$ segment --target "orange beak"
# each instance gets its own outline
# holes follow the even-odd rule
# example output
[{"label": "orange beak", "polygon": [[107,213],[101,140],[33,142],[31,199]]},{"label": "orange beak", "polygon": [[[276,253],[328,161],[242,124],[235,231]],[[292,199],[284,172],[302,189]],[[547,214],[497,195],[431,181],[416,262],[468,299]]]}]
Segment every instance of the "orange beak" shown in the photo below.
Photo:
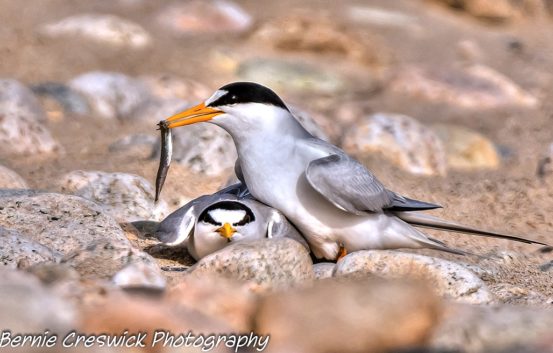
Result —
[{"label": "orange beak", "polygon": [[216,231],[220,233],[220,235],[227,239],[230,239],[236,231],[229,223],[224,223],[224,225],[216,230]]},{"label": "orange beak", "polygon": [[165,120],[168,128],[174,128],[178,127],[192,124],[200,122],[204,122],[210,120],[216,116],[224,113],[222,111],[208,107],[206,107],[204,103],[202,103],[187,110],[180,113],[174,115],[170,117]]}]

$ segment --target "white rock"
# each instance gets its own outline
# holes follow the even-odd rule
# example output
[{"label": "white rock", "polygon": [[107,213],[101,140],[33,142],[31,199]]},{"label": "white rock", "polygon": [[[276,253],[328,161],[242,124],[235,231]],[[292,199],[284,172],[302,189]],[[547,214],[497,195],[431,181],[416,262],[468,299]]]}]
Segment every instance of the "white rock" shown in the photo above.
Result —
[{"label": "white rock", "polygon": [[347,8],[347,15],[352,21],[363,24],[375,25],[385,27],[394,27],[420,31],[421,29],[418,18],[403,12],[389,10],[389,9],[375,7],[363,5],[354,5]]},{"label": "white rock", "polygon": [[136,262],[128,265],[114,275],[112,281],[117,285],[121,287],[143,287],[163,289],[166,285],[166,281],[160,269],[154,264],[149,264],[142,262]]},{"label": "white rock", "polygon": [[41,122],[46,122],[46,115],[40,103],[31,90],[17,80],[11,79],[0,79],[0,115],[11,113],[19,116],[23,116]]},{"label": "white rock", "polygon": [[222,33],[237,32],[241,32],[250,28],[253,22],[251,16],[235,3],[223,0],[189,0],[189,1],[177,3],[169,6],[164,9],[157,15],[158,23],[178,34]]},{"label": "white rock", "polygon": [[379,250],[370,250],[351,253],[340,260],[336,265],[335,276],[351,276],[362,277],[370,275],[375,275],[387,278],[417,278],[429,281],[438,294],[463,303],[480,304],[488,304],[494,302],[494,297],[480,278],[461,265],[441,259],[420,255],[395,251]]},{"label": "white rock", "polygon": [[120,73],[112,72],[93,71],[77,76],[69,82],[69,86],[73,89],[84,95],[88,100],[94,114],[99,117],[107,119],[134,120],[138,109],[149,102],[152,98],[148,89],[143,82],[139,80]]},{"label": "white rock", "polygon": [[117,46],[136,48],[141,48],[150,44],[151,40],[150,34],[138,24],[114,15],[100,14],[82,14],[71,16],[54,23],[47,24],[41,27],[40,32],[51,37],[60,37],[75,36]]},{"label": "white rock", "polygon": [[154,202],[154,191],[150,183],[140,176],[124,173],[109,173],[97,171],[73,171],[63,176],[59,183],[61,192],[73,194],[98,203],[106,213],[110,214],[120,222],[130,222],[139,220],[150,219],[158,220],[168,213],[166,203],[161,201],[156,205]]},{"label": "white rock", "polygon": [[429,175],[445,175],[447,162],[444,148],[442,142],[434,132],[411,117],[398,114],[378,113],[362,118],[345,133],[343,147],[349,153],[361,155],[375,153],[379,153],[384,157],[390,160],[400,167],[414,174]]},{"label": "white rock", "polygon": [[51,262],[56,261],[56,257],[60,258],[60,254],[55,254],[51,249],[23,236],[19,232],[5,228],[0,225],[0,267],[4,266],[10,268],[15,269],[19,267],[21,261],[24,263],[25,267],[43,262]]},{"label": "white rock", "polygon": [[14,112],[0,112],[0,144],[6,153],[18,155],[51,154],[58,153],[63,153],[63,147],[53,138],[48,129],[34,118],[23,115],[19,115]]},{"label": "white rock", "polygon": [[333,276],[336,265],[334,263],[322,262],[323,263],[318,263],[313,265],[314,275],[315,279],[322,279],[334,277]]},{"label": "white rock", "polygon": [[11,189],[26,189],[28,188],[27,184],[23,178],[19,176],[16,172],[4,166],[0,165],[0,188]]}]

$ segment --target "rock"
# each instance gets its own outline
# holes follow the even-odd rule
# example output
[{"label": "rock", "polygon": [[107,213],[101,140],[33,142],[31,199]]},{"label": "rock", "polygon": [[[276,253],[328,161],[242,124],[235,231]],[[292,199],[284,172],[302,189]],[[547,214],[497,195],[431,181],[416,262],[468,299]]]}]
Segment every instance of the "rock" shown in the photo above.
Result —
[{"label": "rock", "polygon": [[114,219],[104,214],[99,206],[92,202],[76,196],[51,193],[37,193],[28,192],[23,194],[0,194],[0,226],[18,231],[22,235],[31,240],[48,247],[54,251],[63,254],[67,254],[77,250],[85,248],[94,241],[107,240],[115,244],[130,245],[122,230]]},{"label": "rock", "polygon": [[334,352],[391,352],[424,344],[428,336],[439,320],[440,308],[439,301],[424,286],[408,283],[371,279],[373,280],[347,281],[324,280],[316,282],[313,287],[294,289],[267,295],[261,300],[256,318],[256,332],[260,334],[270,334],[271,340],[266,352],[293,352],[297,353]]},{"label": "rock", "polygon": [[[522,352],[521,347],[531,347],[543,338],[551,335],[551,328],[553,324],[553,311],[549,308],[535,308],[524,306],[514,306],[508,305],[492,306],[457,305],[448,308],[440,325],[433,333],[430,346],[451,351],[461,351],[469,353],[501,352],[513,347],[519,347],[514,352]],[[536,352],[549,352],[543,350],[539,350]]]},{"label": "rock", "polygon": [[422,29],[419,23],[419,19],[416,17],[403,12],[388,9],[362,5],[351,5],[347,7],[346,12],[349,19],[360,24],[366,24],[384,27],[397,28],[401,28],[413,31],[421,31]]},{"label": "rock", "polygon": [[73,171],[63,176],[59,182],[60,192],[73,194],[95,202],[101,206],[103,211],[111,215],[120,222],[130,222],[145,219],[153,219],[157,220],[161,219],[168,214],[167,204],[162,201],[154,204],[154,191],[150,183],[143,178],[134,174],[120,173],[110,173],[98,171]]},{"label": "rock", "polygon": [[519,304],[523,303],[526,305],[536,305],[553,304],[553,297],[548,297],[541,293],[536,291],[521,287],[505,283],[498,284],[494,284],[490,285],[490,289],[494,294],[502,303],[513,304]]},{"label": "rock", "polygon": [[132,288],[136,287],[141,288],[145,288],[164,289],[166,285],[166,280],[159,268],[151,263],[139,262],[132,262],[114,275],[113,282],[120,287],[128,288]]},{"label": "rock", "polygon": [[492,22],[506,22],[517,18],[521,18],[527,15],[527,6],[529,1],[490,0],[489,0],[436,0],[458,10],[460,9],[477,18]]},{"label": "rock", "polygon": [[321,262],[313,265],[314,275],[315,279],[324,279],[333,277],[336,264],[332,263]]},{"label": "rock", "polygon": [[71,37],[92,40],[104,44],[112,45],[116,47],[141,48],[148,46],[152,40],[150,34],[138,24],[114,15],[102,14],[80,14],[65,18],[56,22],[47,24],[40,28],[40,32],[48,37],[57,38]]},{"label": "rock", "polygon": [[399,71],[390,83],[390,89],[395,92],[426,100],[433,103],[443,103],[476,110],[504,107],[518,106],[531,108],[536,107],[539,103],[538,99],[523,89],[507,77],[491,68],[481,65],[472,65],[457,69],[452,69],[445,72],[428,72],[418,68],[410,67]]},{"label": "rock", "polygon": [[74,269],[64,264],[57,263],[53,262],[43,262],[32,265],[24,270],[38,278],[43,284],[49,286],[54,285],[61,282],[69,282],[73,281],[75,282],[80,280],[80,276],[78,272]]},{"label": "rock", "polygon": [[[85,247],[65,255],[60,262],[76,270],[83,279],[98,279],[111,280],[116,284],[122,287],[130,287],[134,286],[147,287],[156,287],[161,281],[158,275],[159,271],[154,259],[146,253],[134,248],[128,243],[119,243],[106,240],[98,240],[90,243]],[[137,268],[143,270],[142,273],[137,273]]]},{"label": "rock", "polygon": [[332,72],[315,67],[299,61],[285,61],[277,59],[271,59],[253,58],[240,63],[236,74],[243,80],[257,82],[267,86],[276,91],[281,91],[293,93],[312,94],[326,94],[330,95],[337,94],[346,90],[347,86],[346,80],[340,76],[336,72]]},{"label": "rock", "polygon": [[57,297],[44,287],[43,287],[38,279],[33,276],[22,271],[16,271],[3,268],[0,268],[0,296],[2,299],[0,302],[0,327],[8,329],[13,333],[43,333],[46,329],[50,332],[63,333],[75,328],[76,322],[76,312],[71,304]]},{"label": "rock", "polygon": [[204,34],[226,34],[236,32],[242,32],[249,29],[253,22],[252,17],[238,5],[230,1],[218,0],[192,0],[171,5],[162,10],[157,16],[158,23],[177,34],[187,35]]},{"label": "rock", "polygon": [[553,175],[553,143],[550,143],[547,149],[538,163],[537,169],[536,173],[539,178],[545,178],[550,176]]},{"label": "rock", "polygon": [[362,118],[343,135],[343,146],[346,151],[353,154],[364,155],[378,153],[393,162],[398,166],[414,174],[429,175],[446,175],[446,158],[442,142],[432,130],[427,128],[411,117],[398,114],[378,113]]},{"label": "rock", "polygon": [[148,88],[154,96],[164,99],[178,98],[185,101],[195,102],[204,100],[212,94],[212,90],[201,83],[190,79],[183,78],[169,74],[159,74],[157,75],[146,75],[139,77],[139,78]]},{"label": "rock", "polygon": [[60,105],[66,114],[67,113],[81,115],[87,115],[91,112],[86,99],[81,93],[62,83],[52,82],[45,82],[32,86],[32,90],[36,95],[52,99]]},{"label": "rock", "polygon": [[[147,104],[143,105],[139,111],[133,116],[136,120],[145,122],[151,125],[157,124],[160,120],[164,120],[173,115],[191,107],[191,104],[179,98],[162,98],[158,99],[150,100]],[[172,130],[174,135],[176,130]]]},{"label": "rock", "polygon": [[13,189],[27,189],[28,187],[24,179],[20,177],[17,173],[10,169],[4,166],[0,165],[0,188]]},{"label": "rock", "polygon": [[40,104],[40,103],[31,90],[17,80],[11,79],[0,79],[0,115],[5,115],[12,114],[18,116],[23,116],[37,122],[43,122],[47,121],[45,113]]},{"label": "rock", "polygon": [[169,290],[166,296],[166,301],[171,305],[176,307],[193,308],[208,316],[215,317],[225,322],[232,328],[233,332],[249,332],[253,330],[253,318],[257,303],[257,298],[245,285],[235,281],[220,277],[212,276],[202,276],[201,278],[193,276],[184,276],[177,284],[177,285]]},{"label": "rock", "polygon": [[334,19],[326,18],[309,13],[305,15],[297,15],[264,22],[251,38],[261,45],[269,45],[275,49],[292,52],[305,52],[320,55],[330,55],[352,59],[365,64],[377,66],[389,61],[389,53],[375,36],[353,30],[349,27],[340,24]]},{"label": "rock", "polygon": [[107,147],[110,152],[139,152],[144,155],[150,156],[151,152],[155,145],[158,139],[155,135],[139,133],[125,136],[116,140]]},{"label": "rock", "polygon": [[[218,176],[231,171],[237,158],[237,154],[232,137],[221,128],[208,123],[200,123],[173,130],[173,163],[178,163],[190,169],[191,171],[209,176]],[[158,159],[160,154],[161,146],[158,141],[152,153],[153,158]]]},{"label": "rock", "polygon": [[453,169],[464,170],[489,169],[497,169],[500,164],[500,157],[498,152],[493,143],[484,136],[475,131],[460,126],[444,124],[435,124],[430,127],[440,138],[445,148],[448,167]]},{"label": "rock", "polygon": [[464,267],[456,263],[436,258],[420,255],[395,251],[376,250],[354,252],[344,257],[336,264],[335,277],[352,276],[356,278],[374,275],[387,278],[416,278],[428,281],[437,293],[444,297],[465,303],[478,304],[487,304],[492,303],[494,299],[484,282],[473,273]]},{"label": "rock", "polygon": [[252,283],[262,290],[269,289],[285,288],[311,280],[313,276],[312,262],[307,251],[303,245],[296,241],[286,238],[278,238],[253,241],[246,241],[234,244],[203,258],[189,270],[192,275],[204,276],[208,274],[218,275]]},{"label": "rock", "polygon": [[94,115],[105,119],[134,120],[137,110],[148,103],[152,98],[146,86],[139,80],[120,73],[97,71],[87,72],[76,77],[69,82],[69,87],[78,92],[86,97]]},{"label": "rock", "polygon": [[51,249],[23,236],[17,231],[4,228],[0,225],[0,267],[5,267],[13,269],[24,267],[28,267],[34,264],[44,262],[51,262],[56,261],[60,254],[55,254]]}]

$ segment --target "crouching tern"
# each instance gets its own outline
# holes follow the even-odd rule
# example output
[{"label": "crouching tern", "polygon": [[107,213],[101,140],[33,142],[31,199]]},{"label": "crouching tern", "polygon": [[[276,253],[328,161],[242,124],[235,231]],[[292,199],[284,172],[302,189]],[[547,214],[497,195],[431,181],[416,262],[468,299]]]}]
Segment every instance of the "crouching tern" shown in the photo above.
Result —
[{"label": "crouching tern", "polygon": [[441,206],[407,198],[385,188],[381,182],[361,164],[337,147],[314,137],[307,132],[293,116],[282,100],[272,90],[256,83],[238,82],[223,86],[203,103],[166,119],[167,127],[174,128],[200,122],[210,122],[226,130],[234,140],[238,154],[236,173],[240,180],[246,184],[251,194],[258,200],[281,211],[299,230],[307,240],[316,258],[335,260],[347,252],[368,249],[414,248],[426,247],[456,253],[465,253],[448,247],[443,243],[428,237],[412,225],[507,239],[528,243],[547,245],[536,241],[472,228],[413,211],[430,210]]},{"label": "crouching tern", "polygon": [[308,246],[296,229],[286,219],[280,212],[253,199],[241,184],[235,184],[211,195],[205,195],[193,200],[168,216],[161,222],[156,233],[157,239],[169,246],[185,246],[192,257],[198,260],[233,243],[241,241],[268,238],[288,237],[298,241],[307,248]]}]

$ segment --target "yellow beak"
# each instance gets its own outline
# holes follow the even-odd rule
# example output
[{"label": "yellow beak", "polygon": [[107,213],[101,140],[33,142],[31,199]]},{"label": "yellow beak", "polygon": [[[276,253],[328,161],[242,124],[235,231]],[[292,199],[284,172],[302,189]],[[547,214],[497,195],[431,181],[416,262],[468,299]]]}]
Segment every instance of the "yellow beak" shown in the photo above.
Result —
[{"label": "yellow beak", "polygon": [[204,122],[210,120],[215,116],[225,113],[217,109],[206,107],[204,103],[201,103],[196,106],[182,112],[174,115],[166,119],[168,129],[192,124],[200,122]]},{"label": "yellow beak", "polygon": [[224,225],[216,230],[219,234],[225,238],[230,239],[236,231],[229,223],[224,223]]}]

